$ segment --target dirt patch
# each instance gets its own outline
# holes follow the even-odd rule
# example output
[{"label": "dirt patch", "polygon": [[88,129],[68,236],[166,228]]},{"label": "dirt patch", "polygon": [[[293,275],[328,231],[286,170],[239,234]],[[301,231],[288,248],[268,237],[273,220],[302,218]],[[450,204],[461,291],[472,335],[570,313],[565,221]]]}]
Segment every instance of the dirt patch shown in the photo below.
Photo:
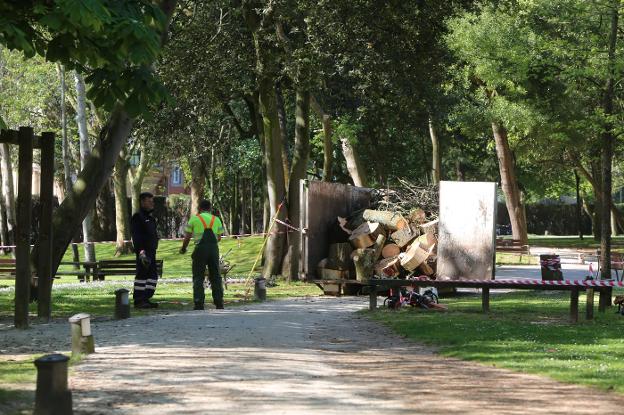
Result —
[{"label": "dirt patch", "polygon": [[[458,414],[574,414],[618,413],[624,404],[624,397],[587,388],[563,384],[539,377],[438,356],[432,349],[413,343],[391,333],[385,328],[355,313],[368,305],[365,298],[308,298],[249,305],[224,311],[186,312],[160,314],[120,321],[100,321],[93,324],[97,351],[73,369],[70,380],[76,414],[201,414],[212,412],[247,414],[386,414],[423,413]],[[40,345],[47,341],[50,350],[66,350],[70,347],[67,322],[47,324],[44,330],[6,333],[19,338],[11,342],[37,337]],[[0,348],[5,352],[18,346],[5,346],[5,333],[1,333]]]}]

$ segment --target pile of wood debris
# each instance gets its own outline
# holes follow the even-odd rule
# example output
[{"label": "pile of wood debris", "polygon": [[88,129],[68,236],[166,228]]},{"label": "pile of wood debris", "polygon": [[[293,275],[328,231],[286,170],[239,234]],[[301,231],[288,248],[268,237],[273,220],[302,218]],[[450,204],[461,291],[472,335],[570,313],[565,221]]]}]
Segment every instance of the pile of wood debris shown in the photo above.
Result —
[{"label": "pile of wood debris", "polygon": [[344,220],[338,217],[338,223],[345,236],[344,240],[330,241],[328,257],[322,260],[318,265],[318,276],[323,279],[355,279],[364,282],[374,277],[381,278],[406,278],[413,275],[426,275],[434,279],[436,274],[438,223],[438,196],[437,188],[417,186],[402,180],[402,188],[376,191],[374,209],[368,209],[356,212]]}]

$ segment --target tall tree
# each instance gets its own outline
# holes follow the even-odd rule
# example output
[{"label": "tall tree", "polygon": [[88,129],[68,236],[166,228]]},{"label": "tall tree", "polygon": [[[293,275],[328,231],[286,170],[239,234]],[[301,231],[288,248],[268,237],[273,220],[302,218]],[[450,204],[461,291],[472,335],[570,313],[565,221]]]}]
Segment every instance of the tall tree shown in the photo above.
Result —
[{"label": "tall tree", "polygon": [[[87,109],[86,88],[83,77],[78,72],[74,72],[74,76],[76,92],[76,122],[78,126],[80,155],[80,168],[84,169],[90,154],[90,147],[87,124]],[[84,250],[85,254],[85,260],[88,262],[96,262],[95,249],[93,235],[93,212],[90,208],[82,224]]]}]

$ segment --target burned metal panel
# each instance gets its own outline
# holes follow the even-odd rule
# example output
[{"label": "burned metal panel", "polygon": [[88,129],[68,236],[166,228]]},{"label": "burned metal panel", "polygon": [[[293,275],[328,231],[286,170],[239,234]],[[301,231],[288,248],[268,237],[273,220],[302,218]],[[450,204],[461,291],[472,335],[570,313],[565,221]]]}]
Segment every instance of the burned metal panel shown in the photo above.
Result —
[{"label": "burned metal panel", "polygon": [[440,185],[440,208],[437,274],[440,279],[493,279],[495,271],[495,238],[496,184],[488,182],[458,182],[442,181]]},{"label": "burned metal panel", "polygon": [[303,231],[301,235],[301,251],[300,274],[303,279],[315,279],[317,264],[327,256],[329,248],[328,239],[328,229],[336,220],[337,216],[347,216],[357,210],[369,207],[372,189],[364,188],[338,183],[301,180],[301,204],[302,208],[300,226]]}]

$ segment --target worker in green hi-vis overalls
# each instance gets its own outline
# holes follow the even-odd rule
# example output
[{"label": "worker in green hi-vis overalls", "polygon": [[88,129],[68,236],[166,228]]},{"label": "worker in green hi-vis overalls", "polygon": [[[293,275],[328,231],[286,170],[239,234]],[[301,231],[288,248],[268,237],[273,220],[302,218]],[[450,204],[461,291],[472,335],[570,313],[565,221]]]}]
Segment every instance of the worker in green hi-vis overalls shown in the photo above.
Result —
[{"label": "worker in green hi-vis overalls", "polygon": [[190,218],[185,229],[185,235],[182,246],[180,250],[180,254],[185,254],[191,237],[193,238],[195,245],[192,257],[193,290],[194,310],[204,310],[205,295],[204,286],[205,271],[207,266],[209,273],[209,279],[211,286],[213,302],[217,309],[223,309],[223,294],[222,281],[219,270],[219,252],[218,243],[223,232],[223,226],[221,220],[216,216],[209,213],[211,209],[210,201],[202,200],[199,205],[199,214]]}]

